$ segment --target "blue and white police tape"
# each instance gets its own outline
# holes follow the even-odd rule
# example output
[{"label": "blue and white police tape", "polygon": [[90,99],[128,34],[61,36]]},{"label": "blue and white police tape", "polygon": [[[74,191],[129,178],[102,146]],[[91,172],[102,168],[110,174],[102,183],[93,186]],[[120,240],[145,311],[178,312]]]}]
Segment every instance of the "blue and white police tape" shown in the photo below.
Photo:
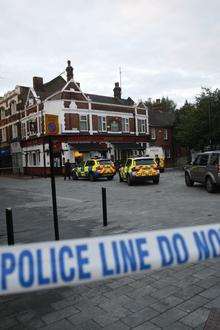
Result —
[{"label": "blue and white police tape", "polygon": [[24,292],[69,285],[80,284],[93,281],[117,277],[133,273],[187,264],[200,261],[211,258],[215,258],[220,256],[220,224],[180,228],[166,230],[152,231],[136,233],[73,240],[55,241],[31,244],[0,247],[0,294],[6,294]]}]

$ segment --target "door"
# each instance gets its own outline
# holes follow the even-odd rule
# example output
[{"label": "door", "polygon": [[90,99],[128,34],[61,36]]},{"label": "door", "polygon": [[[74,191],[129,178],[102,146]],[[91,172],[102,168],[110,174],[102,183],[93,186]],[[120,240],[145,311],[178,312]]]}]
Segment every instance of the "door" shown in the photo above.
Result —
[{"label": "door", "polygon": [[199,165],[200,159],[202,155],[197,155],[196,159],[194,161],[192,166],[190,170],[192,180],[197,181],[199,177],[198,170],[199,172]]},{"label": "door", "polygon": [[198,182],[203,183],[205,183],[205,177],[207,170],[208,161],[209,157],[209,154],[202,154],[199,160],[197,175],[198,173]]}]

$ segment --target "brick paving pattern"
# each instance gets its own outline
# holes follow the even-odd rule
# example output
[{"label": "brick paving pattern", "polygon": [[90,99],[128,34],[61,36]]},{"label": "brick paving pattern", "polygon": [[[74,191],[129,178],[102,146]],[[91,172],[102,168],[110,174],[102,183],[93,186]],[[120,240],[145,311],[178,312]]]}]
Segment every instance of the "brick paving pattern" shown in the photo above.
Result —
[{"label": "brick paving pattern", "polygon": [[[0,329],[95,329],[147,329],[151,330],[162,329],[203,329],[210,315],[215,311],[220,309],[220,260],[210,260],[205,262],[176,268],[150,272],[143,274],[135,274],[118,279],[98,282],[74,287],[68,287],[18,295],[4,296],[0,297]],[[90,182],[64,183],[61,178],[57,178],[57,185],[59,208],[59,215],[62,238],[93,236],[123,232],[219,222],[219,193],[213,195],[207,194],[200,186],[191,189],[184,186],[182,173],[170,172],[162,176],[161,184],[156,187],[152,185],[128,187],[124,184],[120,186],[118,182],[99,182],[94,185]],[[47,179],[17,180],[10,178],[0,178],[0,188],[3,193],[0,213],[2,225],[0,231],[0,244],[5,244],[4,208],[11,205],[11,200],[15,200],[12,206],[16,211],[14,215],[16,242],[24,242],[48,240],[53,238],[51,219],[50,199]],[[106,230],[100,226],[99,195],[95,193],[102,185],[113,191],[109,200],[109,218],[112,222]],[[137,210],[134,205],[129,206],[136,194],[146,192],[145,199],[148,203],[143,206],[143,201],[137,201]],[[87,188],[85,193],[79,189],[80,185]],[[215,329],[220,329],[220,324],[215,323]],[[118,224],[120,208],[123,210]],[[44,230],[42,230],[42,218],[45,223]],[[122,192],[127,193],[128,202]],[[156,202],[152,192],[157,196]],[[94,208],[98,204],[95,214]],[[76,218],[71,221],[71,216]],[[119,192],[114,196],[118,188]]]}]

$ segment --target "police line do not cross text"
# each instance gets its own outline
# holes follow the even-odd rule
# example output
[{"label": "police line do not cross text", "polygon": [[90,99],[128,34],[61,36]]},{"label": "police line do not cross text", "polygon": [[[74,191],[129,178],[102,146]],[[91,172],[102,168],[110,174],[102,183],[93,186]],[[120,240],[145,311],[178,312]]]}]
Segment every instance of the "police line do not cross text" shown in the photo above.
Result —
[{"label": "police line do not cross text", "polygon": [[165,230],[144,232],[84,239],[70,240],[55,242],[55,241],[6,247],[0,247],[0,295],[5,294],[17,293],[77,284],[127,275],[131,273],[160,269],[202,261],[211,258],[216,258],[220,256],[220,224],[180,228]]}]

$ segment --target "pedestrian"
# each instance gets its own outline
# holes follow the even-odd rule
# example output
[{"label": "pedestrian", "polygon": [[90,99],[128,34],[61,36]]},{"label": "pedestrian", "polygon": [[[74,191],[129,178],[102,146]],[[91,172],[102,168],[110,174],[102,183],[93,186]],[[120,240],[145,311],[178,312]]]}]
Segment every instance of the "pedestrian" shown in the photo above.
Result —
[{"label": "pedestrian", "polygon": [[69,180],[71,180],[71,165],[69,161],[69,158],[66,163],[65,161],[64,168],[64,179],[65,181],[68,176]]},{"label": "pedestrian", "polygon": [[160,159],[158,155],[156,153],[155,158],[155,160],[157,164],[158,167],[160,167]]}]

